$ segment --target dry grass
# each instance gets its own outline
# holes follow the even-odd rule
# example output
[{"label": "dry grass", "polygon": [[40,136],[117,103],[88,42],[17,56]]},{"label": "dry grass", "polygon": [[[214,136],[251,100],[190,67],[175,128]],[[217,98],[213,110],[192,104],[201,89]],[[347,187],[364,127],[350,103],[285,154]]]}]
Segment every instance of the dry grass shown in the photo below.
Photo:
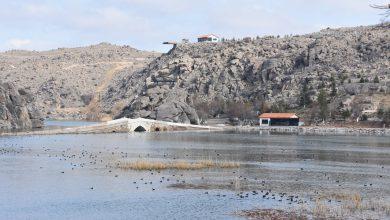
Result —
[{"label": "dry grass", "polygon": [[[349,216],[349,217],[354,216],[358,219],[376,219],[385,216],[390,217],[390,205],[389,201],[379,199],[373,200],[363,200],[360,193],[340,193],[338,194],[333,194],[330,197],[326,196],[318,198],[313,209],[307,211],[317,218],[324,218],[343,219]],[[341,203],[338,205],[327,203],[328,199],[337,200]]]},{"label": "dry grass", "polygon": [[317,197],[314,204],[304,205],[283,211],[262,209],[256,209],[237,213],[250,219],[332,219],[336,220],[351,219],[390,219],[390,201],[387,199],[382,199],[378,198],[374,199],[363,199],[360,193],[350,192],[342,192],[338,193],[334,193]]},{"label": "dry grass", "polygon": [[389,218],[390,216],[390,202],[387,202],[383,200],[378,200],[374,199],[376,200],[370,200],[364,203],[363,206],[364,209],[373,211],[385,213]]},{"label": "dry grass", "polygon": [[337,220],[348,219],[389,219],[390,215],[390,205],[389,201],[379,199],[371,200],[363,200],[360,194],[354,194],[348,195],[341,195],[336,197],[341,198],[345,198],[345,200],[341,200],[341,204],[331,203],[327,202],[329,198],[318,198],[315,202],[314,206],[307,206],[296,207],[295,209],[282,211],[276,210],[258,209],[240,212],[237,214],[252,219],[333,219]]},{"label": "dry grass", "polygon": [[292,211],[288,211],[273,209],[256,209],[254,210],[247,210],[241,211],[236,213],[236,215],[248,218],[248,219],[275,220],[293,220],[291,219],[298,220],[306,220],[309,218],[305,215],[300,213],[297,213]]},{"label": "dry grass", "polygon": [[236,162],[217,162],[210,160],[205,160],[193,162],[181,161],[168,161],[170,162],[153,161],[140,160],[133,162],[125,162],[119,163],[118,167],[122,169],[141,170],[161,170],[168,169],[187,170],[191,170],[211,168],[237,168],[241,165]]}]

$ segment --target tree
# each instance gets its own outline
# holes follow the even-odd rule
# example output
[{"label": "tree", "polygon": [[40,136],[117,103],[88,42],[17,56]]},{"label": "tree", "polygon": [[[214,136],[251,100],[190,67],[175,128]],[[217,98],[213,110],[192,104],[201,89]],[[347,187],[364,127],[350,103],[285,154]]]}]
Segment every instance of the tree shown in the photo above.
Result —
[{"label": "tree", "polygon": [[266,101],[264,99],[260,98],[257,98],[253,100],[253,108],[254,112],[256,112],[260,114],[269,112],[270,111],[270,107]]},{"label": "tree", "polygon": [[200,120],[200,123],[203,124],[206,122],[209,116],[210,110],[209,103],[207,101],[199,99],[194,99],[193,102],[194,106]]},{"label": "tree", "polygon": [[221,114],[225,113],[226,109],[226,105],[227,105],[226,101],[221,97],[217,96],[209,105],[210,109],[210,114],[214,117],[216,117]]},{"label": "tree", "polygon": [[331,90],[332,88],[331,92],[331,96],[334,97],[337,95],[337,91],[335,78],[333,76],[330,78],[331,82]]},{"label": "tree", "polygon": [[306,106],[310,104],[311,101],[310,98],[308,87],[308,80],[306,77],[303,83],[299,98],[299,102],[300,106],[304,106],[302,107],[306,108]]},{"label": "tree", "polygon": [[324,89],[322,88],[319,93],[317,99],[317,101],[319,105],[319,115],[322,120],[325,121],[327,117],[328,113],[328,108],[327,95]]},{"label": "tree", "polygon": [[272,104],[271,109],[271,111],[275,113],[286,112],[286,111],[288,108],[287,104],[282,100],[281,100],[279,101],[278,101]]},{"label": "tree", "polygon": [[251,103],[247,102],[240,102],[230,101],[232,102],[228,102],[226,112],[229,118],[233,119],[236,118],[243,120],[248,119],[250,119],[256,116],[253,111],[253,107]]},{"label": "tree", "polygon": [[379,83],[379,77],[377,76],[376,75],[373,81],[375,83]]},{"label": "tree", "polygon": [[390,4],[386,4],[388,5],[371,5],[371,7],[377,9],[385,11],[382,13],[383,17],[382,21],[384,21],[382,22],[386,21],[386,19],[390,17]]}]

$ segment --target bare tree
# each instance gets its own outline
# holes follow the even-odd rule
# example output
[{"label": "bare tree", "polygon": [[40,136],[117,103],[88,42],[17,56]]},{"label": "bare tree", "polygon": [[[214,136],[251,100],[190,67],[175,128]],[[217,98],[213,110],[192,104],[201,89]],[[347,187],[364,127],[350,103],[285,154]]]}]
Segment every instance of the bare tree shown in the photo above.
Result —
[{"label": "bare tree", "polygon": [[383,17],[383,21],[387,21],[385,20],[390,17],[390,4],[386,4],[388,5],[369,5],[373,8],[385,11],[381,14],[381,15],[385,16]]}]

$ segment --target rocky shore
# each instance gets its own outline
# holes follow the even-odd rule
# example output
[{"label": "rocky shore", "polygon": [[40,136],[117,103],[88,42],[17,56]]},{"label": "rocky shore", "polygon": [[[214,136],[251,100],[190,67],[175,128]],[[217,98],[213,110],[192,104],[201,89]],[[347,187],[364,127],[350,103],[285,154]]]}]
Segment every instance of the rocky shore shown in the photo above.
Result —
[{"label": "rocky shore", "polygon": [[347,136],[349,135],[353,136],[357,135],[374,136],[390,136],[390,128],[365,128],[357,127],[353,128],[349,127],[323,127],[313,126],[291,127],[276,127],[244,126],[230,126],[224,128],[224,130],[239,131],[237,132],[244,131],[242,132],[249,131],[253,132],[257,131],[261,132],[280,133],[292,134],[307,135],[343,135]]},{"label": "rocky shore", "polygon": [[[271,127],[249,126],[208,126],[192,125],[145,119],[129,119],[123,118],[115,120],[87,126],[64,128],[49,130],[26,131],[18,132],[8,132],[0,133],[0,136],[11,136],[16,135],[20,136],[31,135],[46,135],[69,134],[88,134],[119,133],[135,132],[135,128],[138,126],[144,126],[147,132],[166,132],[189,131],[200,131],[204,132],[217,131],[257,132],[280,133],[304,135],[346,135],[385,136],[390,136],[390,129],[386,128],[357,128],[323,127]],[[153,129],[148,128],[148,123],[152,123]]]},{"label": "rocky shore", "polygon": [[260,127],[258,129],[261,131],[277,132],[286,133],[310,134],[315,135],[362,135],[383,136],[390,136],[390,129],[386,128],[357,128],[323,127]]}]

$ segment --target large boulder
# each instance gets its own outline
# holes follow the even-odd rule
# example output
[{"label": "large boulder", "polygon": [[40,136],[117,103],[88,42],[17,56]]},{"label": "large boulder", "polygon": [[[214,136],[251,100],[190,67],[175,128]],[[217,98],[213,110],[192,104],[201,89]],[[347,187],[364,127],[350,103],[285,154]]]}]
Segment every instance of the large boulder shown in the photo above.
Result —
[{"label": "large boulder", "polygon": [[43,125],[43,120],[40,113],[35,106],[33,96],[27,93],[23,90],[17,90],[13,84],[7,83],[0,83],[0,131],[3,130],[28,129],[42,127]]},{"label": "large boulder", "polygon": [[195,124],[199,124],[199,118],[194,108],[190,107],[189,105],[184,102],[176,101],[169,101],[159,106],[156,110],[156,119],[159,120],[175,122],[188,123]]}]

